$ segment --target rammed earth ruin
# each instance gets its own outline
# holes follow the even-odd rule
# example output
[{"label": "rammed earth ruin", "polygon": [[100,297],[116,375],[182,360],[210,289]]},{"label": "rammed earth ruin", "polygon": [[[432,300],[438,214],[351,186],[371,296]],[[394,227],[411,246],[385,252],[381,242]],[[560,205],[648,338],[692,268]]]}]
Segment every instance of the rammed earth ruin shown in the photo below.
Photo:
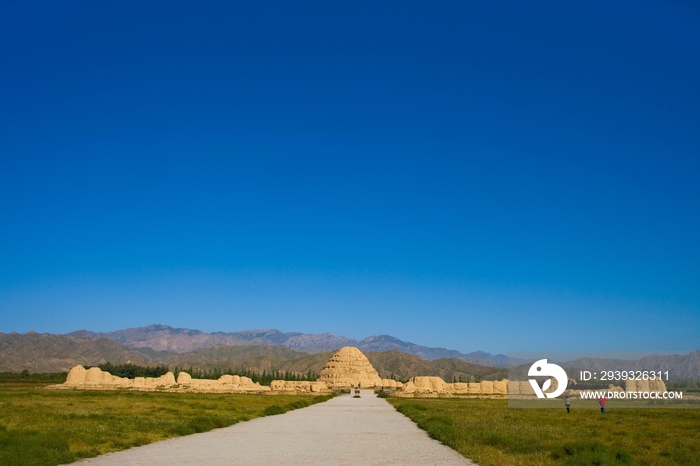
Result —
[{"label": "rammed earth ruin", "polygon": [[[337,351],[323,368],[317,381],[288,381],[278,380],[272,381],[269,387],[254,383],[250,378],[236,375],[223,375],[218,380],[194,379],[186,372],[180,372],[176,378],[171,371],[159,378],[138,377],[131,379],[115,376],[96,367],[86,369],[80,365],[72,367],[65,383],[47,388],[60,389],[120,390],[215,393],[257,393],[278,394],[309,393],[320,394],[348,388],[379,388],[393,390],[397,395],[410,396],[418,395],[427,396],[486,395],[490,396],[509,395],[535,395],[530,382],[513,380],[485,381],[474,383],[447,383],[441,377],[423,376],[413,377],[405,384],[392,379],[382,379],[366,357],[357,347],[344,347]],[[624,387],[611,387],[611,390],[628,391],[647,390],[665,392],[666,388],[662,380],[654,381],[628,381]],[[555,379],[552,388],[557,388]]]}]

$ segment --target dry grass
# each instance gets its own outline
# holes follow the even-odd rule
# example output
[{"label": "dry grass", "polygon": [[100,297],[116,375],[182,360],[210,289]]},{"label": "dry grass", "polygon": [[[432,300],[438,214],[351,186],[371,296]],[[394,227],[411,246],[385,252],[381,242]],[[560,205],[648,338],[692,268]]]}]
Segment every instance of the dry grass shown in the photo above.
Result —
[{"label": "dry grass", "polygon": [[0,465],[25,466],[46,466],[72,462],[79,459],[138,446],[173,437],[211,430],[266,415],[278,414],[328,399],[328,397],[207,394],[188,394],[110,391],[68,391],[46,390],[36,385],[22,384],[0,384]]},{"label": "dry grass", "polygon": [[700,465],[700,409],[609,409],[606,415],[591,409],[574,409],[568,416],[564,409],[509,409],[505,400],[455,399],[412,399],[388,398],[390,402],[401,412],[416,422],[432,436],[483,466],[537,465],[587,465],[592,466],[615,465]]}]

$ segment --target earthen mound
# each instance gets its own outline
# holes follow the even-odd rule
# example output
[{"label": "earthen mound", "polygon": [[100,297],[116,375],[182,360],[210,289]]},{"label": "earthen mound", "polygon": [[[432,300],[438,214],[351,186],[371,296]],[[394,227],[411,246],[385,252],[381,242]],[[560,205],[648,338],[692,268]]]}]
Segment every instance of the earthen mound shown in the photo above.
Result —
[{"label": "earthen mound", "polygon": [[330,388],[351,387],[377,387],[382,386],[382,380],[377,372],[366,357],[358,348],[352,347],[344,347],[337,351],[331,358],[321,371],[319,381],[325,382]]}]

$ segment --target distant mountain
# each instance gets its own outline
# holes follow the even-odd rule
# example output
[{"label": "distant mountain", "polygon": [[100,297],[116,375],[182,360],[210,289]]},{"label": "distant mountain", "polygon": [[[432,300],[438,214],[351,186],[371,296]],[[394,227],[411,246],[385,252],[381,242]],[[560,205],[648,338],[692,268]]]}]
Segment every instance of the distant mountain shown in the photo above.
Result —
[{"label": "distant mountain", "polygon": [[305,334],[293,332],[283,333],[277,330],[249,330],[237,332],[218,332],[208,333],[198,330],[171,327],[164,325],[153,324],[145,327],[131,328],[109,332],[93,332],[82,330],[67,334],[67,336],[96,339],[103,338],[108,338],[120,344],[136,348],[151,348],[158,351],[168,351],[178,353],[186,353],[202,348],[207,348],[219,345],[235,346],[240,345],[284,346],[299,351],[315,353],[334,350],[344,346],[356,345],[358,341],[343,337],[337,337],[330,333],[318,334]]},{"label": "distant mountain", "polygon": [[438,376],[449,382],[461,380],[467,382],[479,380],[499,380],[507,377],[508,372],[507,368],[499,368],[474,364],[457,358],[443,358],[429,361],[422,359],[418,356],[401,352],[397,350],[379,352],[365,352],[367,357],[383,378],[387,378],[393,375],[403,380],[413,376]]},{"label": "distant mountain", "polygon": [[650,355],[634,361],[617,359],[583,358],[562,363],[567,367],[593,371],[609,370],[660,371],[664,372],[669,370],[669,377],[674,378],[678,377],[687,378],[693,378],[700,377],[700,351],[695,351],[684,356],[675,354],[669,355]]},{"label": "distant mountain", "polygon": [[[211,369],[215,368],[224,369],[232,369],[241,368],[261,371],[274,369],[281,370],[292,370],[282,368],[287,367],[290,361],[294,361],[309,357],[308,353],[298,352],[283,346],[267,346],[257,345],[253,346],[243,345],[231,346],[220,345],[209,348],[202,348],[186,353],[171,353],[158,358],[154,362],[170,366],[187,367],[195,367],[203,369]],[[331,357],[329,356],[323,364]]]},{"label": "distant mountain", "polygon": [[98,365],[106,362],[121,363],[130,362],[140,364],[150,363],[157,353],[148,348],[149,355],[135,349],[120,345],[109,339],[99,339],[95,340],[71,338],[64,336],[30,332],[26,334],[0,334],[0,371],[13,372],[19,372],[25,369],[38,373],[52,373],[63,372],[78,364],[89,365]]},{"label": "distant mountain", "polygon": [[493,355],[481,351],[465,354],[455,350],[450,350],[439,347],[432,348],[404,341],[388,335],[381,335],[377,336],[371,336],[357,342],[356,346],[363,351],[384,351],[397,350],[404,353],[414,354],[425,360],[432,360],[448,358],[455,358],[483,366],[499,366],[506,367],[508,363],[508,358],[504,355]]},{"label": "distant mountain", "polygon": [[[318,374],[333,353],[329,351],[311,354],[291,349],[281,345],[261,345],[259,335],[250,339],[257,344],[247,345],[217,345],[182,353],[155,350],[149,347],[136,348],[126,346],[105,338],[96,339],[29,332],[25,334],[0,334],[0,371],[18,372],[25,369],[31,372],[65,372],[77,364],[96,365],[108,362],[117,364],[129,362],[142,365],[165,365],[171,368],[195,367],[202,369],[246,369],[256,371],[278,370],[303,373],[309,370]],[[468,381],[501,379],[509,376],[506,368],[475,364],[459,358],[443,358],[427,360],[417,355],[392,349],[387,351],[364,351],[367,357],[383,378],[392,376],[404,380],[413,376],[439,376],[447,381],[458,380]],[[640,370],[669,371],[671,378],[696,378],[700,376],[700,350],[686,355],[653,355],[634,361],[587,358],[561,363],[568,370]],[[530,363],[511,368],[512,374],[525,380]],[[381,349],[383,342],[379,339],[370,342]],[[389,344],[400,345],[404,342],[389,340]],[[202,332],[194,335],[207,335]]]},{"label": "distant mountain", "polygon": [[[219,345],[208,348],[201,348],[188,353],[158,352],[150,348],[130,348],[104,338],[96,340],[58,335],[30,333],[26,334],[0,334],[0,372],[19,372],[25,369],[41,373],[64,372],[78,364],[92,366],[109,362],[116,364],[129,362],[142,365],[165,365],[171,368],[195,367],[201,369],[245,369],[260,372],[274,370],[294,372],[305,374],[310,370],[318,374],[334,353],[326,352],[312,354],[296,351],[284,346],[244,345]],[[404,381],[413,376],[439,376],[449,381],[456,380],[499,379],[505,377],[506,369],[480,366],[457,359],[442,359],[427,361],[417,356],[393,350],[382,352],[366,352],[367,356],[384,379],[392,376]]]},{"label": "distant mountain", "polygon": [[[563,367],[572,378],[581,370],[586,370],[594,372],[607,371],[668,371],[669,380],[674,380],[700,377],[700,351],[695,351],[684,356],[676,354],[666,355],[651,355],[635,360],[612,359],[587,357],[564,362],[560,361],[555,362]],[[511,367],[511,377],[523,380],[528,378],[527,374],[532,362]]]},{"label": "distant mountain", "polygon": [[183,353],[219,345],[233,346],[238,345],[281,345],[297,351],[316,353],[333,351],[344,346],[355,346],[364,351],[385,351],[394,350],[417,355],[426,360],[446,358],[456,358],[479,365],[506,367],[508,359],[505,355],[492,355],[481,351],[467,354],[443,348],[433,348],[406,342],[388,335],[371,336],[360,341],[342,336],[336,336],[332,333],[306,334],[295,332],[284,333],[277,330],[251,330],[236,332],[218,332],[208,333],[198,330],[185,329],[155,324],[149,326],[99,333],[82,330],[70,333],[66,336],[92,339],[107,338],[123,345],[135,348],[150,348],[157,351],[168,351]]},{"label": "distant mountain", "polygon": [[[222,370],[239,368],[258,371],[275,369],[282,371],[305,373],[310,370],[318,374],[330,358],[334,352],[327,352],[312,354],[297,352],[281,346],[217,346],[212,348],[200,349],[184,354],[172,354],[164,358],[162,363],[184,367],[192,366],[204,369],[218,369]],[[431,361],[423,360],[419,356],[405,353],[395,350],[380,352],[364,352],[382,378],[394,377],[405,381],[414,376],[439,376],[449,381],[458,380],[468,381],[501,379],[507,377],[507,369],[475,365],[459,359],[440,359]]]}]

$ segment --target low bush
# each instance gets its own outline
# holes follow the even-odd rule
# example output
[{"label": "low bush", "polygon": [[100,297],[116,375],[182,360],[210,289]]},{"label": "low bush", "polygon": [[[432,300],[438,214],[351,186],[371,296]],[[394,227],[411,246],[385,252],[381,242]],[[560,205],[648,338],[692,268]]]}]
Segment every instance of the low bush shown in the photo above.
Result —
[{"label": "low bush", "polygon": [[286,413],[287,411],[284,407],[277,405],[273,405],[268,407],[262,412],[266,416],[282,414]]}]

